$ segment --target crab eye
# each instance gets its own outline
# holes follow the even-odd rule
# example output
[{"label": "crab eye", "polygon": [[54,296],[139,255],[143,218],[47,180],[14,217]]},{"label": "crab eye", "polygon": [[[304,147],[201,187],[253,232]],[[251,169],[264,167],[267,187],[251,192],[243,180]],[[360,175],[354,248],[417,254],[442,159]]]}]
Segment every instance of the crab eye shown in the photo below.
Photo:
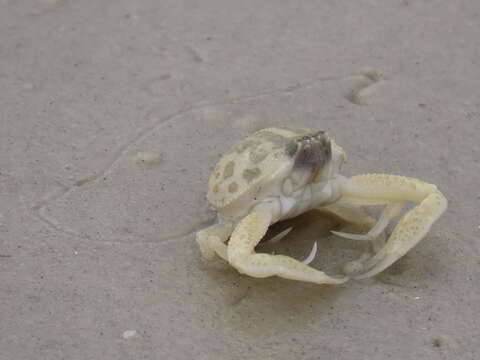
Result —
[{"label": "crab eye", "polygon": [[319,132],[309,136],[305,136],[297,139],[296,157],[295,160],[294,170],[299,170],[308,171],[313,178],[320,169],[326,165],[331,160],[331,143],[324,132]]}]

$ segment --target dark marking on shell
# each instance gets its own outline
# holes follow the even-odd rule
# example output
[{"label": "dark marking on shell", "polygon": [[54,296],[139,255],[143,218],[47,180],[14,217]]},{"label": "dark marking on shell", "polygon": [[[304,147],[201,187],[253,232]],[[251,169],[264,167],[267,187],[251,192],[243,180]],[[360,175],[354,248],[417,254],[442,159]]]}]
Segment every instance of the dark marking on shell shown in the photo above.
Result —
[{"label": "dark marking on shell", "polygon": [[233,176],[235,165],[236,164],[232,161],[231,161],[227,163],[224,169],[223,176],[224,179],[227,179]]},{"label": "dark marking on shell", "polygon": [[268,155],[268,151],[260,147],[255,148],[257,149],[252,149],[249,154],[249,160],[255,164],[257,164],[264,160],[267,156]]},{"label": "dark marking on shell", "polygon": [[233,193],[237,191],[238,189],[238,184],[235,182],[231,183],[228,187],[228,191],[231,193]]},{"label": "dark marking on shell", "polygon": [[235,151],[238,153],[242,153],[248,148],[256,148],[259,144],[260,146],[260,141],[252,139],[248,139],[240,143],[235,147]]},{"label": "dark marking on shell", "polygon": [[291,157],[292,157],[296,154],[298,147],[298,142],[296,139],[292,139],[286,146],[286,154]]},{"label": "dark marking on shell", "polygon": [[262,131],[258,133],[258,136],[264,140],[268,141],[269,142],[273,144],[272,149],[274,149],[283,148],[287,142],[287,139],[283,136],[267,131]]},{"label": "dark marking on shell", "polygon": [[243,178],[249,183],[253,181],[255,179],[260,176],[261,172],[262,171],[258,168],[249,169],[251,168],[247,169],[246,168],[243,172]]}]

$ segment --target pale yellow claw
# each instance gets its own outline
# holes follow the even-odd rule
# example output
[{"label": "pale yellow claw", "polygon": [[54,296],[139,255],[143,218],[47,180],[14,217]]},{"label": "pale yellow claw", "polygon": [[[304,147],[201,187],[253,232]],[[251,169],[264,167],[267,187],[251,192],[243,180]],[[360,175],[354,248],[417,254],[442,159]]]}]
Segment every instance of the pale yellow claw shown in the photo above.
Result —
[{"label": "pale yellow claw", "polygon": [[227,261],[227,247],[226,243],[232,231],[232,225],[228,224],[217,224],[197,232],[196,236],[196,240],[198,244],[203,257],[207,260],[211,260],[215,259],[216,255],[223,259],[223,260]]},{"label": "pale yellow claw", "polygon": [[257,254],[254,252],[254,248],[265,234],[270,224],[271,216],[268,212],[252,212],[241,221],[232,234],[228,247],[228,262],[241,273],[258,278],[263,278],[273,276],[277,276],[288,279],[315,283],[320,284],[341,284],[348,280],[348,277],[334,278],[303,263],[290,257],[281,255]]},{"label": "pale yellow claw", "polygon": [[379,219],[373,227],[369,230],[367,234],[353,234],[344,232],[334,231],[330,231],[334,234],[338,236],[353,240],[363,240],[372,241],[382,234],[388,225],[389,221],[399,214],[404,206],[403,202],[388,204],[383,211]]},{"label": "pale yellow claw", "polygon": [[[377,221],[366,213],[360,206],[346,203],[334,203],[320,208],[321,211],[333,214],[344,222],[369,230],[368,235],[359,234],[359,235],[336,231],[330,231],[335,235],[342,237],[346,237],[355,240],[366,240],[371,242],[372,251],[376,252],[382,248],[385,243],[385,234],[382,228],[375,230],[373,229],[379,227],[381,220]],[[357,268],[359,267],[353,265],[346,268]],[[366,255],[362,255],[363,260]],[[348,275],[350,273],[344,272]]]},{"label": "pale yellow claw", "polygon": [[372,277],[387,268],[409,251],[413,247],[427,234],[433,224],[447,208],[448,204],[447,200],[435,185],[429,184],[416,179],[384,174],[371,174],[356,176],[347,181],[342,189],[345,196],[353,199],[358,204],[362,198],[373,199],[386,202],[397,202],[403,200],[412,201],[419,204],[404,215],[396,226],[384,247],[376,254],[364,263],[362,273],[353,277],[357,279]]}]

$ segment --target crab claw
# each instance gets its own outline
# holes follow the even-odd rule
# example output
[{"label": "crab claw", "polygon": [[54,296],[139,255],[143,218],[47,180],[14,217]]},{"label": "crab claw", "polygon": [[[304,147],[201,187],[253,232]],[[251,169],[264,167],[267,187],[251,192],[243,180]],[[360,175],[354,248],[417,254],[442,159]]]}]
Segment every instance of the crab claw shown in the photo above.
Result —
[{"label": "crab claw", "polygon": [[379,237],[385,230],[388,225],[390,220],[399,214],[403,206],[403,202],[395,202],[397,203],[388,204],[383,211],[380,217],[375,226],[371,228],[367,234],[353,234],[344,232],[332,231],[330,232],[336,235],[347,239],[356,240],[366,240],[371,241]]},{"label": "crab claw", "polygon": [[384,174],[358,175],[350,179],[344,189],[345,194],[354,194],[358,197],[374,196],[379,199],[393,201],[386,206],[379,220],[369,233],[374,233],[378,229],[384,230],[388,221],[400,213],[403,201],[411,201],[417,204],[400,219],[383,247],[373,256],[367,260],[350,264],[346,269],[348,273],[352,273],[354,279],[362,279],[374,276],[387,268],[403,256],[425,236],[433,224],[443,213],[447,209],[448,201],[435,185],[426,183],[416,179]]},{"label": "crab claw", "polygon": [[227,251],[228,262],[241,273],[258,278],[264,278],[272,276],[278,276],[283,278],[321,284],[341,284],[350,279],[346,276],[338,277],[332,277],[301,262],[290,257],[282,255],[273,255],[262,253],[255,253],[254,249],[266,233],[272,218],[272,213],[261,209],[252,212],[241,220],[231,235]]},{"label": "crab claw", "polygon": [[307,265],[309,265],[314,259],[316,255],[317,251],[317,242],[315,242],[312,248],[310,254],[301,262]]},{"label": "crab claw", "polygon": [[366,240],[368,241],[373,240],[369,233],[365,234],[355,234],[343,232],[335,231],[329,231],[334,235],[348,239],[355,240]]}]

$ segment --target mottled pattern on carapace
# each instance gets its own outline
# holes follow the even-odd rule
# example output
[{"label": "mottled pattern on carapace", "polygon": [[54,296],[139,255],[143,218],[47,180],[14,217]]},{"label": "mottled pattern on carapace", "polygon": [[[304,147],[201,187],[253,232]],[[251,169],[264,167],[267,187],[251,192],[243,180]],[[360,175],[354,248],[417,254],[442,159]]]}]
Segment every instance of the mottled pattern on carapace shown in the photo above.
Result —
[{"label": "mottled pattern on carapace", "polygon": [[270,175],[276,171],[284,162],[295,155],[292,148],[288,146],[292,141],[293,138],[311,133],[308,129],[269,128],[257,132],[234,146],[224,154],[217,165],[210,179],[208,198],[211,203],[216,207],[220,207],[225,206],[236,199],[247,190],[251,190],[253,186],[257,186],[265,177]]}]

